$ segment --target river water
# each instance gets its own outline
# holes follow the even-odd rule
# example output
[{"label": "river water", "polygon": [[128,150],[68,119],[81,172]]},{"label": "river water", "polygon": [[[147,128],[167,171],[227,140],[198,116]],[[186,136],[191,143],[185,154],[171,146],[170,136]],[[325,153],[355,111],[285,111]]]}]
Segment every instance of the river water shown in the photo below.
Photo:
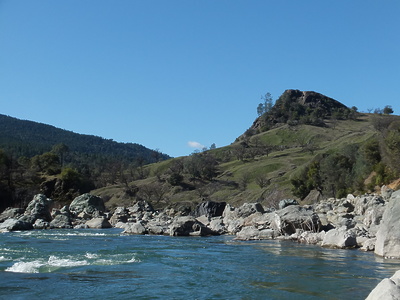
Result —
[{"label": "river water", "polygon": [[364,299],[375,285],[383,278],[392,276],[400,267],[400,260],[385,260],[374,255],[356,250],[336,250],[284,241],[235,241],[232,236],[206,237],[132,236],[122,235],[120,229],[81,230],[38,230],[0,234],[0,299],[149,299],[353,299]]}]

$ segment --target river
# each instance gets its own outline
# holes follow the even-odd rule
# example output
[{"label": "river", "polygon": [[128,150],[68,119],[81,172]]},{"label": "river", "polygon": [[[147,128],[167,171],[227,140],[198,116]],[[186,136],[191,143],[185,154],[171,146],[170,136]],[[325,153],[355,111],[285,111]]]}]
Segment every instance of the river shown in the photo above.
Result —
[{"label": "river", "polygon": [[369,253],[353,250],[324,249],[318,246],[304,245],[286,241],[235,241],[232,236],[202,237],[134,236],[121,235],[121,229],[105,229],[99,230],[82,229],[78,230],[38,230],[0,234],[0,299],[139,299],[353,299],[364,299],[378,282],[384,278],[392,276],[400,267],[400,260],[386,260]]}]

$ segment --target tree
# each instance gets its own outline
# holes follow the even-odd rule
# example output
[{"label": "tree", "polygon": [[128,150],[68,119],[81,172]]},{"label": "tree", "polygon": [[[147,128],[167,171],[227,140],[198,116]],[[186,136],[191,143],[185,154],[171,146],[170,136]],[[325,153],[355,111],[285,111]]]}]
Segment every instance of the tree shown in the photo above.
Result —
[{"label": "tree", "polygon": [[60,143],[55,145],[54,145],[52,149],[52,152],[59,156],[61,167],[63,167],[64,166],[65,156],[69,151],[69,147],[65,144],[64,143]]},{"label": "tree", "polygon": [[393,114],[394,112],[391,106],[390,105],[386,105],[383,110],[383,114],[388,114],[386,115],[390,114]]},{"label": "tree", "polygon": [[258,116],[260,116],[270,111],[273,106],[273,100],[272,95],[268,92],[263,96],[260,98],[264,101],[257,106],[257,112]]}]

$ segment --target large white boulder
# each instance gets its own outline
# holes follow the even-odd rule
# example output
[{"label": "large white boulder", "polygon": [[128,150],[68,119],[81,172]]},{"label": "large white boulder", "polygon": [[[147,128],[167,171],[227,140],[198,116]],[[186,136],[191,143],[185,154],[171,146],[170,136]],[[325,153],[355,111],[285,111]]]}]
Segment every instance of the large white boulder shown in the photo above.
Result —
[{"label": "large white boulder", "polygon": [[386,206],[379,229],[376,236],[375,254],[385,257],[396,258],[400,258],[400,198],[396,197],[392,197],[389,202]]},{"label": "large white boulder", "polygon": [[400,298],[400,271],[398,271],[390,278],[386,278],[381,281],[371,292],[366,299],[367,300],[399,300]]}]

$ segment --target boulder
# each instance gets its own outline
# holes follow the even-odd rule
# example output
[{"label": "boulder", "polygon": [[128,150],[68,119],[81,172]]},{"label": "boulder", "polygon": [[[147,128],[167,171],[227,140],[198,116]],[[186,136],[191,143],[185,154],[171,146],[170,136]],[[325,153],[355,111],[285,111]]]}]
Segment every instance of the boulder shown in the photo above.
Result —
[{"label": "boulder", "polygon": [[314,232],[304,231],[299,235],[297,239],[299,243],[310,244],[321,244],[324,238],[326,233],[323,231],[322,231],[318,233]]},{"label": "boulder", "polygon": [[51,214],[50,212],[51,208],[52,200],[46,197],[46,196],[42,194],[38,194],[33,197],[33,199],[28,205],[23,216],[19,219],[23,221],[28,222],[32,224],[38,219],[41,219],[45,221],[50,222],[51,220]]},{"label": "boulder", "polygon": [[119,222],[123,222],[125,223],[127,222],[129,217],[128,210],[124,207],[117,207],[114,211],[114,212],[110,219],[110,222],[113,226]]},{"label": "boulder", "polygon": [[169,234],[172,236],[187,236],[191,235],[195,236],[199,236],[216,235],[216,233],[199,222],[193,217],[189,216],[185,216],[181,217],[177,217],[175,218],[170,226],[169,230]]},{"label": "boulder", "polygon": [[129,212],[133,214],[140,212],[154,212],[154,209],[151,204],[146,201],[142,200],[141,200],[137,202],[131,207],[129,207]]},{"label": "boulder", "polygon": [[326,214],[328,222],[337,228],[341,227],[345,227],[348,229],[353,228],[356,226],[356,222],[354,219],[354,214],[348,213],[337,213],[333,211],[331,211]]},{"label": "boulder", "polygon": [[71,219],[68,215],[62,214],[60,214],[56,216],[55,217],[50,223],[50,228],[72,228],[72,224]]},{"label": "boulder", "polygon": [[147,231],[146,229],[141,222],[136,222],[134,223],[126,223],[124,227],[123,226],[124,230],[122,233],[127,234],[133,234],[142,235],[147,233]]},{"label": "boulder", "polygon": [[3,211],[0,215],[0,223],[5,221],[6,220],[11,218],[16,219],[23,215],[24,211],[24,209],[20,208],[7,208],[7,209]]},{"label": "boulder", "polygon": [[279,209],[282,209],[288,206],[293,205],[299,205],[299,204],[296,200],[292,199],[284,199],[280,201],[278,207],[279,205]]},{"label": "boulder", "polygon": [[112,226],[108,221],[106,218],[93,218],[85,223],[88,227],[89,228],[96,229],[107,228],[111,228]]},{"label": "boulder", "polygon": [[363,251],[373,251],[375,250],[376,238],[370,238],[372,239],[368,239],[363,242],[360,249]]},{"label": "boulder", "polygon": [[48,229],[50,226],[49,222],[45,221],[41,219],[37,219],[33,225],[33,229]]},{"label": "boulder", "polygon": [[264,210],[261,204],[259,203],[244,203],[243,205],[236,209],[236,214],[238,218],[245,218],[257,212],[264,213]]},{"label": "boulder", "polygon": [[72,216],[68,206],[64,206],[59,210],[53,210],[52,214],[53,218],[53,219],[50,223],[50,228],[72,228]]},{"label": "boulder", "polygon": [[255,240],[272,239],[278,234],[273,230],[271,229],[267,229],[259,230],[253,226],[246,226],[248,227],[243,227],[241,231],[237,233],[235,239],[238,240]]},{"label": "boulder", "polygon": [[348,248],[353,248],[357,246],[357,244],[356,235],[354,230],[349,230],[348,231],[346,227],[341,227],[341,228],[329,230],[325,235],[321,245],[324,247],[339,248],[343,249]]},{"label": "boulder", "polygon": [[149,234],[159,235],[163,235],[166,231],[167,233],[167,229],[163,226],[162,225],[149,223],[146,227]]},{"label": "boulder", "polygon": [[218,234],[223,234],[227,233],[227,229],[223,221],[223,218],[221,217],[214,217],[216,218],[212,218],[208,226],[210,229]]},{"label": "boulder", "polygon": [[82,195],[75,198],[72,202],[69,207],[70,211],[74,212],[74,213],[78,214],[83,212],[87,214],[92,215],[96,213],[103,213],[105,210],[104,202],[103,202],[102,198],[87,193]]},{"label": "boulder", "polygon": [[367,297],[366,300],[396,300],[400,299],[400,271],[398,271],[390,278],[386,278],[381,281],[370,293]]},{"label": "boulder", "polygon": [[283,234],[287,234],[289,235],[295,233],[297,229],[301,229],[307,231],[311,231],[316,232],[320,231],[321,225],[318,215],[311,208],[294,205],[290,205],[281,210],[279,210],[273,213],[273,220],[271,223],[271,227],[277,231],[281,232]]},{"label": "boulder", "polygon": [[383,215],[381,223],[378,231],[376,235],[377,240],[375,247],[375,254],[386,257],[395,258],[400,258],[400,230],[399,232],[400,224],[400,199],[396,197],[392,197],[387,205]]},{"label": "boulder", "polygon": [[223,213],[226,205],[226,202],[222,202],[206,201],[207,202],[203,202],[198,205],[195,211],[195,216],[200,216],[204,215],[207,217],[217,217],[222,216]]},{"label": "boulder", "polygon": [[386,205],[384,200],[381,196],[373,195],[369,195],[367,196],[363,196],[357,197],[354,201],[354,213],[358,215],[364,215],[367,210],[372,207],[377,206],[382,206]]},{"label": "boulder", "polygon": [[394,191],[394,190],[385,185],[384,184],[381,188],[381,196],[385,199],[389,199],[393,193]]},{"label": "boulder", "polygon": [[14,219],[10,218],[12,219],[8,219],[2,223],[0,223],[0,232],[13,231],[25,230],[29,230],[33,229],[33,227],[32,223],[26,222],[20,220]]}]

